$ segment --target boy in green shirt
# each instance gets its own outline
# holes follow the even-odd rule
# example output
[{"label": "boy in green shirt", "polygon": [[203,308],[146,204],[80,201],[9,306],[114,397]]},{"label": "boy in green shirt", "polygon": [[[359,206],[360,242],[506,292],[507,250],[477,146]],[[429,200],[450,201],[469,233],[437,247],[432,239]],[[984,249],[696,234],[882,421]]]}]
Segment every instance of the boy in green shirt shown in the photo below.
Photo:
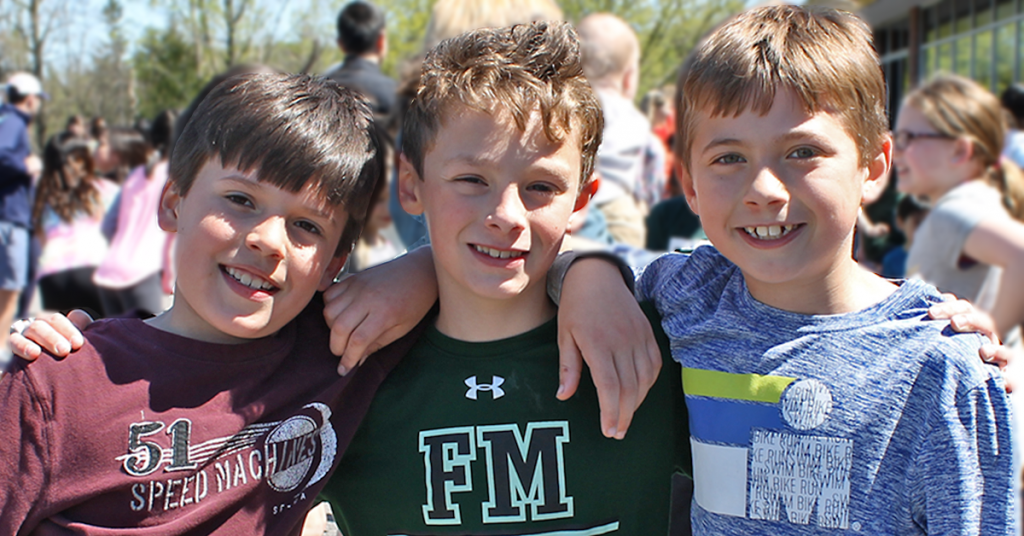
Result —
[{"label": "boy in green shirt", "polygon": [[594,424],[598,421],[597,393],[586,376],[576,396],[562,403],[549,395],[556,390],[558,353],[554,304],[546,297],[546,273],[558,253],[572,214],[586,205],[593,188],[590,178],[602,127],[600,106],[582,74],[575,32],[566,24],[537,23],[509,28],[478,30],[441,43],[426,59],[420,89],[403,123],[404,154],[399,167],[399,198],[406,211],[426,215],[439,289],[439,306],[423,336],[381,386],[362,425],[326,490],[343,533],[352,536],[391,534],[545,534],[570,530],[585,534],[667,534],[672,474],[687,464],[686,419],[676,372],[663,375],[647,396],[654,401],[636,412],[628,439],[609,441]]}]

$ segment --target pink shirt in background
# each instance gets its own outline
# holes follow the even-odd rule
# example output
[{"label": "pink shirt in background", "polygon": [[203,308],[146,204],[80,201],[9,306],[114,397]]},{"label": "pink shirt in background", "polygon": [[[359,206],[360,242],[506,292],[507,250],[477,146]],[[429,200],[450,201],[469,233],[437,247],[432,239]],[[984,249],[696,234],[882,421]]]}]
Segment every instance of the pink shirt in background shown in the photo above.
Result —
[{"label": "pink shirt in background", "polygon": [[41,224],[45,241],[40,259],[37,278],[41,278],[52,274],[78,268],[98,266],[104,259],[108,248],[107,239],[103,236],[101,229],[104,213],[114,200],[119,189],[116,183],[100,178],[94,183],[99,194],[102,210],[94,215],[83,212],[76,213],[72,221],[67,222],[60,218],[49,206],[45,207]]},{"label": "pink shirt in background", "polygon": [[151,179],[146,177],[145,168],[141,166],[133,170],[123,183],[116,231],[103,261],[94,274],[94,282],[101,287],[115,289],[127,288],[162,270],[164,266],[165,250],[170,236],[158,226],[157,213],[162,191],[167,179],[167,162],[160,162],[153,167]]}]

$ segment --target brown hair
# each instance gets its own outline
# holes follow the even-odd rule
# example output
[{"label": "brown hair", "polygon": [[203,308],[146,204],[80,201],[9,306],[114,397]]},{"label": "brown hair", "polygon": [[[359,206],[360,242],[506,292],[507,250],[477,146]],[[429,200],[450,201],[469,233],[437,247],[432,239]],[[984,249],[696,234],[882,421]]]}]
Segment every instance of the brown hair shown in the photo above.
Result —
[{"label": "brown hair", "polygon": [[32,211],[32,222],[35,229],[42,230],[43,211],[47,206],[60,218],[69,224],[79,212],[94,216],[102,214],[104,208],[101,202],[99,192],[96,188],[93,161],[87,140],[65,131],[50,138],[43,151],[43,169],[37,188]]},{"label": "brown hair", "polygon": [[446,113],[450,113],[453,106],[462,106],[485,114],[495,114],[497,110],[508,112],[520,130],[524,130],[531,113],[539,107],[546,137],[553,143],[562,143],[573,130],[579,129],[582,161],[581,187],[589,181],[603,129],[603,119],[599,101],[583,75],[576,33],[569,24],[557,22],[536,22],[503,28],[475,30],[441,42],[424,60],[420,86],[403,122],[402,150],[422,178],[424,156],[433,141]]},{"label": "brown hair", "polygon": [[259,180],[296,193],[311,183],[331,206],[342,206],[349,214],[337,254],[346,253],[358,237],[378,188],[384,183],[384,156],[374,130],[370,108],[358,94],[331,81],[305,75],[247,74],[227,79],[213,89],[199,105],[185,126],[171,153],[168,180],[184,197],[200,170],[210,157],[218,157],[224,166],[233,166],[244,172],[259,169]]},{"label": "brown hair", "polygon": [[809,8],[787,5],[756,8],[741,13],[716,30],[702,43],[681,75],[676,106],[678,115],[676,154],[688,167],[698,113],[707,110],[714,116],[739,115],[748,109],[763,115],[768,113],[779,89],[793,91],[808,113],[828,112],[836,115],[857,144],[861,165],[866,167],[879,151],[888,131],[888,123],[884,107],[885,85],[878,58],[872,46],[870,29],[861,19],[849,13],[827,8]]},{"label": "brown hair", "polygon": [[1008,127],[1007,117],[997,97],[974,81],[957,75],[942,73],[931,78],[928,82],[911,92],[905,99],[904,106],[911,106],[922,113],[928,121],[938,132],[954,138],[967,138],[972,144],[974,158],[984,167],[983,178],[1002,192],[1004,205],[1016,219],[1024,221],[1024,171],[1007,159],[1000,159]]}]

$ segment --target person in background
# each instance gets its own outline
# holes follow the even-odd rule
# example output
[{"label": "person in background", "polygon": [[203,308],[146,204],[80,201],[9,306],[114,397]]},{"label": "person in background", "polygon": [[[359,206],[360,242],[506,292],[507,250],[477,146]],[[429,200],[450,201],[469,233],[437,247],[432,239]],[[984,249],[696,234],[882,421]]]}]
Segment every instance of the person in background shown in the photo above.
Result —
[{"label": "person in background", "polygon": [[1007,129],[1006,117],[998,99],[974,81],[955,75],[943,74],[935,77],[913,91],[905,99],[895,124],[893,160],[898,179],[897,187],[901,192],[928,199],[932,209],[918,228],[907,258],[907,275],[930,282],[943,291],[964,297],[992,315],[1003,340],[1024,320],[1024,205],[1024,173],[1011,161],[1000,158]]},{"label": "person in background", "polygon": [[103,128],[98,148],[94,152],[94,162],[96,174],[109,179],[118,184],[122,184],[132,170],[146,163],[150,153],[150,146],[145,134],[132,127],[117,127]]},{"label": "person in background", "polygon": [[355,273],[391,260],[405,252],[398,248],[384,232],[392,221],[388,208],[388,187],[383,187],[378,192],[378,197],[371,206],[370,213],[362,232],[354,247],[346,266],[346,273]]},{"label": "person in background", "polygon": [[[19,72],[8,77],[6,88],[6,103],[0,106],[0,325],[6,325],[14,319],[19,306],[19,299],[29,284],[32,260],[31,249],[31,202],[33,195],[33,180],[40,174],[42,166],[40,159],[32,154],[28,128],[47,96],[37,78],[29,73]],[[9,354],[4,347],[8,337],[8,330],[0,330],[0,366],[4,366],[9,359]]]},{"label": "person in background", "polygon": [[437,0],[431,10],[431,14],[424,40],[424,52],[428,51],[444,40],[455,37],[465,32],[479,28],[500,27],[536,21],[559,21],[564,19],[563,11],[554,0]]},{"label": "person in background", "polygon": [[891,249],[883,258],[881,275],[886,278],[895,279],[904,278],[906,274],[906,259],[916,230],[928,213],[928,207],[920,202],[910,195],[904,195],[897,204],[895,216],[895,223],[897,228],[904,236],[904,243]]},{"label": "person in background", "polygon": [[89,135],[91,139],[90,146],[93,152],[93,157],[94,163],[97,167],[97,173],[99,173],[99,162],[109,151],[109,146],[107,138],[107,126],[106,121],[103,117],[97,116],[91,119],[89,123]]},{"label": "person in background", "polygon": [[700,243],[706,239],[702,229],[699,217],[692,212],[684,196],[679,195],[660,202],[653,207],[645,220],[647,231],[645,249],[652,251],[669,251],[693,249]]},{"label": "person in background", "polygon": [[93,282],[93,274],[105,255],[108,245],[101,228],[106,208],[111,204],[119,189],[115,182],[95,175],[87,139],[67,131],[53,137],[48,141],[43,154],[43,171],[37,187],[33,210],[33,227],[42,244],[42,254],[39,261],[38,281],[43,310],[66,312],[77,308],[86,310],[97,319],[103,312],[98,289]]},{"label": "person in background", "polygon": [[1002,155],[1011,160],[1019,167],[1024,168],[1024,133],[1021,129],[1024,125],[1024,84],[1018,82],[1010,85],[1002,93],[1000,99],[1002,105],[1012,117],[1009,129],[1007,133]]},{"label": "person in background", "polygon": [[[674,197],[681,194],[678,184],[678,178],[674,176],[676,163],[672,149],[674,141],[675,121],[675,115],[673,104],[675,89],[673,85],[667,85],[662,88],[650,90],[644,97],[640,105],[640,109],[646,116],[652,127],[652,133],[661,141],[666,154],[664,172],[666,179],[665,189],[660,198]],[[652,207],[657,201],[650,203]]]},{"label": "person in background", "polygon": [[666,150],[666,172],[667,182],[664,194],[669,197],[653,205],[645,220],[647,235],[644,248],[651,251],[669,251],[693,249],[701,241],[706,239],[702,231],[699,218],[691,211],[683,196],[675,171],[677,162],[672,151],[675,129],[675,114],[672,102],[674,98],[675,89],[672,85],[649,91],[640,105],[652,125],[652,132],[662,143]]},{"label": "person in background", "polygon": [[[664,189],[664,148],[651,131],[651,125],[633,103],[639,79],[640,47],[636,34],[623,19],[609,13],[594,13],[582,19],[578,26],[586,75],[601,101],[605,124],[604,140],[598,154],[597,172],[602,182],[593,200],[596,207],[605,217],[610,234],[618,242],[640,248],[644,247],[646,234],[644,218],[649,208],[641,196],[643,192],[659,192]],[[662,156],[653,158],[647,155],[651,151]]]},{"label": "person in background", "polygon": [[74,137],[89,140],[89,133],[84,119],[81,115],[75,114],[70,116],[69,116],[64,130],[71,133]]},{"label": "person in background", "polygon": [[94,282],[99,286],[105,316],[115,316],[136,309],[152,316],[164,310],[165,283],[164,279],[170,236],[158,226],[157,208],[167,177],[167,159],[173,133],[175,114],[165,110],[154,119],[150,138],[154,144],[148,151],[146,163],[133,169],[125,181],[114,211],[105,226],[113,229],[110,247],[94,275]]},{"label": "person in background", "polygon": [[387,39],[385,14],[377,5],[361,0],[354,0],[346,5],[339,14],[337,20],[337,43],[345,56],[343,63],[324,76],[344,87],[348,87],[360,93],[370,101],[377,122],[386,128],[396,110],[396,97],[397,85],[394,80],[381,72],[380,65],[387,54]]}]

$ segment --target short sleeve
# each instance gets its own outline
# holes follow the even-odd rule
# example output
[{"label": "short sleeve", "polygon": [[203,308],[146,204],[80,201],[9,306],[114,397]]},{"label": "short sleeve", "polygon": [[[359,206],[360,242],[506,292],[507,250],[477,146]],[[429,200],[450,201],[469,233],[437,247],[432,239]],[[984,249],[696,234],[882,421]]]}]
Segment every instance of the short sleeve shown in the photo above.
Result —
[{"label": "short sleeve", "polygon": [[913,514],[917,524],[936,534],[1012,534],[1016,526],[1017,500],[1013,476],[1013,445],[1011,437],[1011,412],[1002,382],[992,373],[986,382],[959,395],[954,405],[934,414],[927,438],[915,460],[911,489],[917,490],[913,499]]}]

